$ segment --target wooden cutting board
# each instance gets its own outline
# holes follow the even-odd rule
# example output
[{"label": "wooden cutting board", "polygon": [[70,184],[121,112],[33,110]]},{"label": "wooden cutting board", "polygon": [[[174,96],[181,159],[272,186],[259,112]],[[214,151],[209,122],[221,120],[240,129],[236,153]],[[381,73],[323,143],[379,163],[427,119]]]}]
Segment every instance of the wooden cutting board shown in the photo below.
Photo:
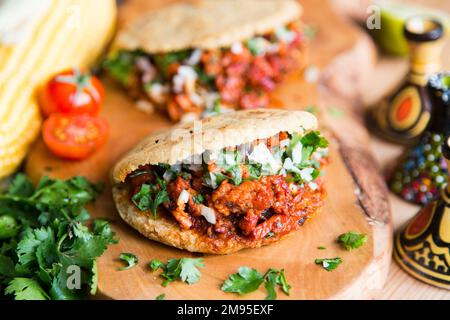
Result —
[{"label": "wooden cutting board", "polygon": [[[254,267],[263,273],[269,268],[284,268],[288,279],[293,288],[289,298],[281,293],[278,298],[299,299],[309,299],[374,298],[381,289],[386,278],[391,255],[391,227],[386,188],[371,155],[366,149],[368,138],[367,133],[353,113],[360,86],[375,64],[375,53],[373,45],[363,33],[333,12],[326,1],[301,0],[305,9],[304,20],[318,29],[318,33],[311,47],[311,70],[320,70],[320,76],[317,82],[309,83],[304,80],[305,76],[300,72],[293,73],[287,80],[272,96],[273,106],[297,109],[313,104],[319,106],[321,125],[332,141],[331,154],[332,162],[326,171],[328,197],[323,211],[310,221],[299,231],[280,243],[259,249],[247,250],[224,256],[204,255],[205,265],[200,282],[192,286],[177,282],[171,284],[166,288],[161,286],[161,279],[148,269],[147,263],[154,258],[165,260],[175,257],[189,257],[194,255],[153,242],[143,237],[123,222],[118,215],[113,204],[109,182],[109,170],[119,157],[143,137],[154,130],[171,125],[164,116],[156,114],[150,116],[137,111],[122,90],[105,78],[106,98],[103,114],[112,126],[108,143],[89,159],[81,162],[62,161],[51,155],[40,139],[34,145],[26,161],[26,171],[35,181],[44,175],[65,178],[75,175],[83,175],[94,181],[106,182],[106,191],[91,209],[94,217],[107,217],[111,222],[120,239],[119,244],[111,246],[99,260],[99,298],[128,299],[152,299],[165,292],[167,299],[262,299],[266,295],[263,288],[244,297],[223,293],[220,289],[221,283],[240,266]],[[338,235],[351,230],[362,232],[370,235],[367,244],[355,251],[347,252],[334,243]],[[128,0],[121,9],[120,24],[125,23],[148,7],[156,7],[172,1]],[[121,252],[132,252],[140,258],[139,266],[126,271],[116,271],[121,264],[118,257]],[[338,269],[328,272],[313,263],[316,258],[333,258],[338,256],[345,260]],[[318,246],[325,246],[327,250],[317,250]]]}]

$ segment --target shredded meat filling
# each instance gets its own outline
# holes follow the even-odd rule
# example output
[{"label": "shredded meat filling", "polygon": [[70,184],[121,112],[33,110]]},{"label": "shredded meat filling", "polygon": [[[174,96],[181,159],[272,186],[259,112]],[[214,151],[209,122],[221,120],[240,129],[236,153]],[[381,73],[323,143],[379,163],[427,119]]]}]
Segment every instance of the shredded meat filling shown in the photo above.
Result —
[{"label": "shredded meat filling", "polygon": [[[201,209],[203,205],[215,210],[216,218],[216,224],[208,226],[209,231],[219,234],[228,235],[234,231],[252,239],[260,239],[273,234],[286,234],[293,230],[307,218],[323,205],[324,191],[319,179],[315,181],[319,186],[315,191],[307,186],[300,188],[295,192],[291,191],[286,178],[280,175],[265,176],[258,180],[245,181],[237,186],[225,179],[216,190],[207,192],[202,184],[198,184],[199,178],[184,179],[180,176],[166,185],[170,202],[163,205],[170,212],[183,229],[188,229],[201,225],[200,221],[202,220]],[[154,176],[143,174],[131,179],[132,192],[136,193],[139,189],[136,185],[149,181],[154,181]],[[194,198],[200,193],[204,194],[206,198],[204,204],[195,203]],[[190,195],[187,203],[180,203],[179,198],[184,190]]]},{"label": "shredded meat filling", "polygon": [[[325,191],[318,170],[328,163],[327,151],[321,152],[317,149],[321,139],[317,133],[309,133],[296,140],[286,132],[281,132],[275,136],[262,140],[253,141],[251,157],[262,157],[279,152],[278,157],[283,160],[283,156],[295,156],[298,166],[291,171],[293,163],[291,158],[284,158],[281,169],[266,172],[277,172],[277,174],[265,175],[252,164],[244,160],[250,158],[250,152],[244,151],[222,150],[221,156],[217,156],[201,165],[183,166],[152,165],[142,166],[128,177],[127,181],[130,186],[130,195],[132,200],[140,194],[142,184],[152,185],[150,189],[146,187],[150,200],[144,199],[153,202],[151,208],[162,204],[183,229],[196,229],[211,237],[226,238],[239,237],[251,240],[258,240],[267,237],[280,236],[295,230],[323,206]],[[316,145],[316,149],[308,149],[312,140]],[[232,162],[226,165],[222,160],[227,158]],[[304,163],[299,159],[305,155]],[[299,141],[303,141],[299,148]],[[264,153],[261,148],[266,148]]]}]

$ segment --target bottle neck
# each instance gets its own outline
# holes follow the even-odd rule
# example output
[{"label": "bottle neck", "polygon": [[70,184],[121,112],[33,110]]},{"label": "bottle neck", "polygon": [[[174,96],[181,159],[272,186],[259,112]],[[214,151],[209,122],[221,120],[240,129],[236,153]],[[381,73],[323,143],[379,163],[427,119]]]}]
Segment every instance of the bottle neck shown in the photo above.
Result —
[{"label": "bottle neck", "polygon": [[409,81],[419,86],[425,86],[427,83],[429,75],[441,71],[441,53],[445,43],[443,38],[432,42],[417,42],[409,41],[408,45],[410,49],[410,71],[408,77]]}]

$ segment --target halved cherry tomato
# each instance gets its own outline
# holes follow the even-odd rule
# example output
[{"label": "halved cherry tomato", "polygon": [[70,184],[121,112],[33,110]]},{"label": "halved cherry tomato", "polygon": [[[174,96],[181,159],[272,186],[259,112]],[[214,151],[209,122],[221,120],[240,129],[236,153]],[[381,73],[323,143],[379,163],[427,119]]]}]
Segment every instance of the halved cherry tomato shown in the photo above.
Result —
[{"label": "halved cherry tomato", "polygon": [[73,69],[59,73],[52,78],[40,92],[40,103],[43,114],[47,116],[54,113],[77,114],[83,114],[98,115],[104,96],[104,90],[100,81],[95,77],[86,72],[81,72],[75,68]]},{"label": "halved cherry tomato", "polygon": [[43,139],[48,148],[56,155],[64,159],[79,160],[86,158],[102,145],[105,141],[109,128],[107,122],[100,118],[87,115],[75,115],[53,114],[43,123]]}]

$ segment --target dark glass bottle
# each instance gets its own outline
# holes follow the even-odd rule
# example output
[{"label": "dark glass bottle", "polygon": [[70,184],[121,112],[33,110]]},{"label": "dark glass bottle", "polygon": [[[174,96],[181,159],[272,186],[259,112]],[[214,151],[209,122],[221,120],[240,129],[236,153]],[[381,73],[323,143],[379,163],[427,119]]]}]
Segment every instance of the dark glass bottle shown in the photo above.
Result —
[{"label": "dark glass bottle", "polygon": [[444,29],[441,23],[426,18],[417,17],[409,19],[405,24],[404,31],[410,50],[410,71],[403,85],[392,95],[388,98],[381,101],[380,104],[373,108],[369,118],[369,123],[375,130],[378,134],[387,139],[398,143],[411,144],[415,143],[423,133],[427,127],[431,118],[432,108],[432,103],[426,86],[430,75],[440,71],[441,66],[440,59],[444,42]]},{"label": "dark glass bottle", "polygon": [[442,152],[442,143],[446,135],[450,133],[450,73],[440,73],[430,77],[427,88],[428,95],[433,106],[429,125],[426,131],[421,138],[419,143],[408,150],[396,168],[389,180],[389,184],[391,191],[408,201],[423,205],[436,198],[439,194],[439,192],[446,182],[448,174],[448,167]]}]

